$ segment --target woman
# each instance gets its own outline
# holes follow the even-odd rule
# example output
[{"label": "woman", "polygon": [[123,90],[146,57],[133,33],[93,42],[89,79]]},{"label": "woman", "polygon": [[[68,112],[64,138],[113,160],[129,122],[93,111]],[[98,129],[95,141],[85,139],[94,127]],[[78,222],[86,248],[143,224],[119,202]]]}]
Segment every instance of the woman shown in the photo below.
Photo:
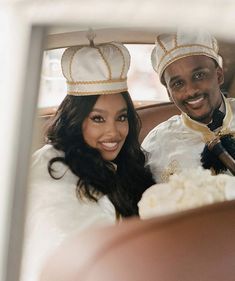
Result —
[{"label": "woman", "polygon": [[47,133],[47,144],[34,154],[31,178],[31,188],[29,204],[29,213],[26,229],[26,243],[23,267],[22,281],[28,280],[35,281],[42,264],[51,251],[61,243],[65,238],[90,226],[115,223],[120,217],[127,217],[138,215],[138,209],[137,204],[144,190],[153,184],[152,176],[145,166],[145,157],[138,142],[140,123],[127,90],[126,78],[129,67],[130,59],[128,51],[123,45],[116,43],[110,43],[94,46],[73,47],[66,49],[62,57],[62,69],[68,85],[68,94],[60,106]]}]

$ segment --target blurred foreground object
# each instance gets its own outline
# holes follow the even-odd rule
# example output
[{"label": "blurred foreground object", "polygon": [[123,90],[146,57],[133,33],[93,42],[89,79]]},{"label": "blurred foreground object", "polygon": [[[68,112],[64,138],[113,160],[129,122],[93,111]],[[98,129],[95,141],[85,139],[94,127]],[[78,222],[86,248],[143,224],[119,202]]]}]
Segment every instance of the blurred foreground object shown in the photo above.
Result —
[{"label": "blurred foreground object", "polygon": [[[136,219],[132,219],[117,226],[106,227],[84,234],[66,242],[61,248],[57,250],[47,263],[42,274],[40,281],[121,281],[141,281],[145,280],[152,281],[186,281],[190,280],[211,281],[233,281],[235,274],[235,200],[216,204],[172,215],[142,221]],[[98,245],[93,241],[99,241]]]}]

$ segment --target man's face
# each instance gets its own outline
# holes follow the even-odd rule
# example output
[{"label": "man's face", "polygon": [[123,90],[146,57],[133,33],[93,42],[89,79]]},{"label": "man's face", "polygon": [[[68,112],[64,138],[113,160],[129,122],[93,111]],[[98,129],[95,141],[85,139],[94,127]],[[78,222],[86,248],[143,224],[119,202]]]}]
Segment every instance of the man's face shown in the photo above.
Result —
[{"label": "man's face", "polygon": [[163,77],[165,81],[169,95],[180,110],[184,112],[190,117],[195,120],[204,123],[210,123],[214,110],[219,107],[222,101],[222,98],[220,90],[220,86],[224,81],[223,71],[220,67],[216,66],[214,60],[208,57],[201,55],[195,55],[180,59],[174,62],[167,67],[163,74]]}]

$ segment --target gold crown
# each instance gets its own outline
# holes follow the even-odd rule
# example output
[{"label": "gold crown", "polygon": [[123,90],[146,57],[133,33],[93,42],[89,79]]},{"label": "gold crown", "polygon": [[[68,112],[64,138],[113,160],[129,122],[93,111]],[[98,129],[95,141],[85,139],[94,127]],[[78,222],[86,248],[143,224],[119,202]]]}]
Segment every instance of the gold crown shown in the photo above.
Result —
[{"label": "gold crown", "polygon": [[130,64],[130,55],[127,49],[123,44],[115,42],[108,43],[97,45],[92,44],[84,46],[80,46],[70,47],[65,50],[62,56],[61,63],[63,74],[67,81],[67,93],[70,95],[89,95],[110,94],[122,92],[127,90],[127,74]]},{"label": "gold crown", "polygon": [[209,57],[215,60],[222,68],[222,59],[218,53],[219,48],[218,47],[217,41],[213,36],[206,32],[195,31],[189,32],[178,31],[177,33],[167,34],[162,34],[157,37],[154,49],[153,50],[151,56],[152,65],[154,69],[159,75],[159,76],[162,81],[162,75],[167,66],[179,59],[189,56],[196,55],[204,55]]}]

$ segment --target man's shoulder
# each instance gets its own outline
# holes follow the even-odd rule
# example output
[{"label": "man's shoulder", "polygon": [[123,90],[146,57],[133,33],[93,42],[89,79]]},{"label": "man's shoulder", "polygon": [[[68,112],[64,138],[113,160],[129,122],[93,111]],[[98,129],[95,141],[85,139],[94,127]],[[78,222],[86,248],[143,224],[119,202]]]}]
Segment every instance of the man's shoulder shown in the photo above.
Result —
[{"label": "man's shoulder", "polygon": [[167,120],[159,124],[151,130],[145,138],[142,144],[143,147],[148,143],[154,140],[154,142],[156,137],[160,142],[161,137],[166,137],[168,134],[170,138],[170,135],[183,124],[182,123],[181,115],[175,115],[173,116]]},{"label": "man's shoulder", "polygon": [[155,132],[160,132],[165,133],[170,132],[167,130],[178,127],[181,123],[181,115],[174,115],[165,121],[159,124],[151,130],[147,136],[147,137],[153,135],[154,135]]}]

